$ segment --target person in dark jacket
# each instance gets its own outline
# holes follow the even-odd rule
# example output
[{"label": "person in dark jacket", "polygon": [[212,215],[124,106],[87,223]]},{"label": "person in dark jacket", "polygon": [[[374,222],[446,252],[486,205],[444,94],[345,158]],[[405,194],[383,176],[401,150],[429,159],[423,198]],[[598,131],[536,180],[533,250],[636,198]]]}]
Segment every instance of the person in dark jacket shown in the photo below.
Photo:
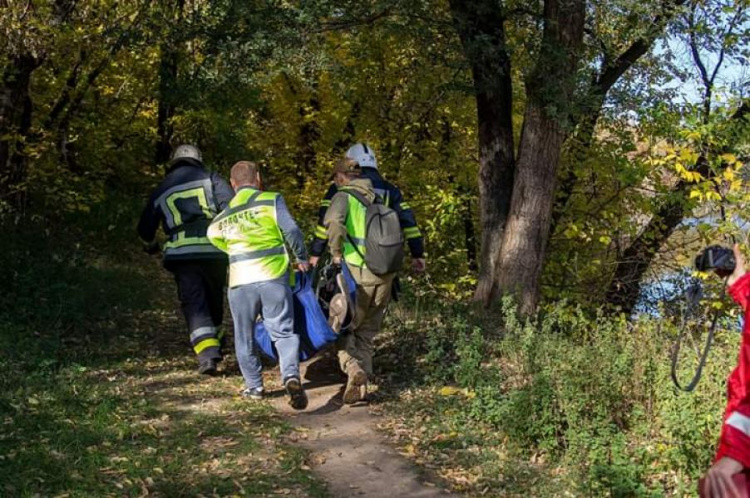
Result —
[{"label": "person in dark jacket", "polygon": [[[400,223],[412,257],[412,264],[414,269],[420,272],[425,270],[426,263],[424,251],[424,240],[410,205],[405,201],[399,188],[384,179],[379,173],[377,160],[373,150],[364,143],[357,143],[348,149],[346,157],[357,162],[361,169],[361,177],[370,181],[376,194],[383,200],[386,205],[398,213]],[[318,212],[318,221],[313,242],[310,249],[310,264],[316,266],[328,243],[327,228],[324,224],[326,213],[331,201],[341,185],[338,185],[334,179],[320,205]]]},{"label": "person in dark jacket", "polygon": [[145,250],[150,253],[158,252],[159,246],[155,237],[160,224],[168,239],[163,247],[163,266],[174,275],[182,310],[186,320],[191,343],[199,361],[199,373],[213,375],[217,373],[217,364],[222,360],[221,343],[222,333],[220,329],[223,316],[223,295],[227,273],[227,258],[224,253],[212,245],[207,236],[207,229],[212,219],[221,211],[226,208],[234,193],[229,184],[215,172],[208,171],[203,164],[200,151],[194,145],[180,145],[174,151],[165,177],[151,195],[138,224],[138,233],[145,245]]}]

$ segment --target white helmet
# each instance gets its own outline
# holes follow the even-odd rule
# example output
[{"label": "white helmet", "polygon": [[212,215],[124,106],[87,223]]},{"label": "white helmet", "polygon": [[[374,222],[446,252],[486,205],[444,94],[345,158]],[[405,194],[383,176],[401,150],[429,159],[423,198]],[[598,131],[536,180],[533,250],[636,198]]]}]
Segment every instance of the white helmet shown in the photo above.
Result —
[{"label": "white helmet", "polygon": [[368,167],[377,169],[377,161],[373,150],[363,143],[357,143],[349,148],[346,153],[347,157],[356,161],[359,163],[360,167]]},{"label": "white helmet", "polygon": [[200,150],[196,146],[188,144],[183,144],[176,147],[174,151],[170,160],[170,165],[171,165],[182,159],[192,159],[197,161],[202,162],[202,156]]}]

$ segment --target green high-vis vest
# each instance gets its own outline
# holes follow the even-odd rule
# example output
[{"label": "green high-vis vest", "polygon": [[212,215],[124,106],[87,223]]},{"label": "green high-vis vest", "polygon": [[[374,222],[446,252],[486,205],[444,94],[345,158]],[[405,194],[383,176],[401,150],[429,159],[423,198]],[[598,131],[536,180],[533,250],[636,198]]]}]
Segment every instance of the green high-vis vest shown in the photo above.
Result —
[{"label": "green high-vis vest", "polygon": [[[345,261],[349,264],[357,267],[361,267],[365,266],[364,258],[365,250],[366,222],[366,207],[352,195],[347,195],[348,201],[348,209],[346,219],[346,229],[349,236],[344,242],[343,247],[343,253]],[[346,186],[340,190],[345,191],[349,190]]]},{"label": "green high-vis vest", "polygon": [[217,216],[209,227],[207,235],[211,243],[229,255],[230,269],[229,283],[230,287],[271,280],[283,276],[289,268],[290,260],[284,245],[284,238],[277,221],[276,202],[280,194],[273,192],[263,192],[250,187],[240,189],[229,204],[228,208]]}]

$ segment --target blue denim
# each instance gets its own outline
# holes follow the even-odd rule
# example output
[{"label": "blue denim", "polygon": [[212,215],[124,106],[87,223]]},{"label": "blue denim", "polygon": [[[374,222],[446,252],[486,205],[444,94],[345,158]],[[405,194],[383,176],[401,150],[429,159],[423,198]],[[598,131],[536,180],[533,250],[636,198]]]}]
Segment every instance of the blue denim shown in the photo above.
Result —
[{"label": "blue denim", "polygon": [[254,325],[258,317],[261,316],[278,352],[281,374],[283,380],[293,376],[299,377],[299,336],[294,333],[294,310],[288,274],[277,279],[238,286],[229,289],[228,298],[234,323],[235,349],[239,365],[248,388],[255,389],[263,387],[262,368],[259,349],[253,342]]}]

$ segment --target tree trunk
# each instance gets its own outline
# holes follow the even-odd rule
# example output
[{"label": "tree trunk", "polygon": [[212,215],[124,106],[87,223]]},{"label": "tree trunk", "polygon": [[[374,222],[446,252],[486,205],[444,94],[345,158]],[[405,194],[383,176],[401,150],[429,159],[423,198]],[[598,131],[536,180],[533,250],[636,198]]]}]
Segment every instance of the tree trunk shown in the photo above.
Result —
[{"label": "tree trunk", "polygon": [[356,135],[355,120],[358,119],[361,112],[361,105],[358,101],[353,104],[350,112],[347,118],[346,124],[333,147],[332,154],[336,157],[343,155],[354,142]]},{"label": "tree trunk", "polygon": [[516,294],[521,313],[532,313],[537,306],[540,293],[539,282],[545,256],[555,190],[557,170],[561,149],[565,136],[560,121],[546,115],[543,109],[530,102],[527,106],[519,150],[518,167],[513,194],[512,207],[504,235],[499,266],[498,285],[501,292]]},{"label": "tree trunk", "polygon": [[678,201],[665,205],[656,213],[647,227],[624,252],[618,262],[613,279],[606,293],[606,301],[629,316],[634,309],[640,295],[642,279],[658,251],[669,238],[685,216],[685,207]]},{"label": "tree trunk", "polygon": [[488,306],[494,298],[496,289],[495,281],[497,257],[500,253],[504,231],[510,207],[515,171],[515,165],[512,114],[512,87],[511,62],[506,47],[504,17],[496,2],[487,0],[462,1],[450,0],[453,17],[466,56],[472,68],[477,107],[479,163],[478,182],[481,232],[481,246],[478,282],[474,298]]},{"label": "tree trunk", "polygon": [[26,180],[28,159],[25,147],[25,142],[29,135],[32,121],[32,103],[30,95],[30,84],[32,73],[39,66],[40,61],[28,52],[14,58],[6,68],[2,76],[2,86],[0,90],[0,200],[4,201],[17,208],[21,208],[25,201],[25,189],[23,184]]},{"label": "tree trunk", "polygon": [[585,0],[546,0],[544,7],[544,28],[541,48],[538,59],[527,83],[528,98],[518,155],[518,162],[510,213],[504,233],[497,277],[498,287],[501,292],[514,294],[518,299],[521,313],[529,314],[535,311],[540,295],[540,279],[549,233],[558,166],[567,128],[572,125],[577,68],[579,63],[585,16]]}]

